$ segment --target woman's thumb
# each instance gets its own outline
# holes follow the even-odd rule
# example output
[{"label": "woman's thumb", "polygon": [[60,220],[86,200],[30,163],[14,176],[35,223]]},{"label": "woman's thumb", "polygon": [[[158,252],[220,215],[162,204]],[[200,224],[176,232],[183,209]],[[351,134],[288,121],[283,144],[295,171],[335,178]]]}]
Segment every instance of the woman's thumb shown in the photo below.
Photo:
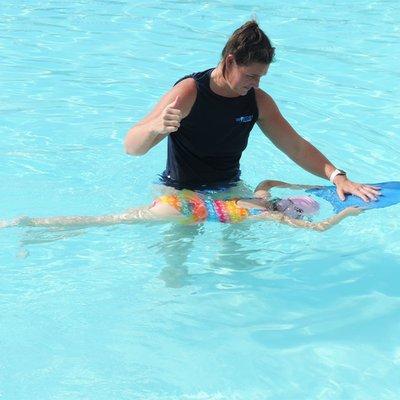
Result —
[{"label": "woman's thumb", "polygon": [[343,190],[341,189],[337,189],[337,193],[341,201],[344,201],[345,199],[345,195]]},{"label": "woman's thumb", "polygon": [[171,104],[170,102],[170,107],[174,108],[178,108],[179,99],[179,95],[177,95],[175,99]]}]

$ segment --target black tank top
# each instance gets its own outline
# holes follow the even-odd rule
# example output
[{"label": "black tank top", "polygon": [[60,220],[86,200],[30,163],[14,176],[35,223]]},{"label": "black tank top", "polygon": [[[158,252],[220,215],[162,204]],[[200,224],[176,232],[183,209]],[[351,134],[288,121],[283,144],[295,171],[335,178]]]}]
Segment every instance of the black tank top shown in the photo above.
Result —
[{"label": "black tank top", "polygon": [[168,136],[168,154],[166,168],[162,175],[162,179],[165,184],[180,189],[184,188],[195,189],[210,187],[226,186],[238,181],[240,177],[240,161],[241,155],[247,145],[249,134],[258,118],[258,112],[254,89],[249,90],[246,95],[230,98],[221,96],[213,92],[210,88],[210,76],[213,68],[205,71],[185,76],[176,83],[190,77],[195,79],[197,88],[197,96],[193,106],[188,116],[182,120],[178,131]]}]

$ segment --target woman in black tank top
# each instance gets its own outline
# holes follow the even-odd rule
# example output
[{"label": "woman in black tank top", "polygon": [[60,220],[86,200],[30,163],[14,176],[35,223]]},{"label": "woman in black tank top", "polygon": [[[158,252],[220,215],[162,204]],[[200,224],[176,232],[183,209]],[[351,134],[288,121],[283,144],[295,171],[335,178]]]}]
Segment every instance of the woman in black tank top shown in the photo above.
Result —
[{"label": "woman in black tank top", "polygon": [[339,198],[344,199],[346,193],[357,195],[367,201],[375,199],[379,194],[378,190],[372,186],[355,183],[348,179],[345,172],[336,168],[322,153],[297,133],[281,114],[274,100],[265,92],[259,88],[260,78],[266,74],[273,59],[275,50],[268,38],[255,21],[249,21],[233,33],[223,49],[221,61],[216,68],[183,77],[159,102],[151,112],[128,132],[125,141],[126,153],[141,156],[166,137],[168,137],[168,153],[166,167],[162,175],[162,180],[166,185],[181,189],[200,189],[232,186],[240,179],[240,157],[247,145],[249,134],[256,122],[262,131],[273,144],[304,169],[318,176],[328,179],[337,186]]},{"label": "woman in black tank top", "polygon": [[240,176],[239,162],[243,151],[246,148],[250,132],[258,118],[258,111],[253,87],[244,96],[232,97],[225,97],[217,94],[210,87],[210,79],[213,69],[193,74],[177,82],[190,78],[194,80],[197,92],[196,99],[188,116],[181,120],[180,126],[176,134],[168,135],[168,153],[166,169],[163,174],[163,181],[172,186],[193,189],[208,186],[228,185],[233,182],[237,182]]}]

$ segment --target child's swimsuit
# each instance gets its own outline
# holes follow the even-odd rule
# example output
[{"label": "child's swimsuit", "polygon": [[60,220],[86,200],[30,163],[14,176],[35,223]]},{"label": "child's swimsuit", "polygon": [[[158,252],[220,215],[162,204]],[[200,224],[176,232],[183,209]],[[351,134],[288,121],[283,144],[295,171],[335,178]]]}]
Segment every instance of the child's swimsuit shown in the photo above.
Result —
[{"label": "child's swimsuit", "polygon": [[225,223],[231,223],[240,222],[252,215],[258,215],[265,211],[264,209],[253,209],[241,208],[236,204],[239,199],[221,200],[215,200],[209,197],[204,197],[192,191],[185,190],[173,195],[166,195],[159,197],[155,203],[159,202],[170,205],[185,216],[188,223],[206,221],[204,220],[219,221]]}]

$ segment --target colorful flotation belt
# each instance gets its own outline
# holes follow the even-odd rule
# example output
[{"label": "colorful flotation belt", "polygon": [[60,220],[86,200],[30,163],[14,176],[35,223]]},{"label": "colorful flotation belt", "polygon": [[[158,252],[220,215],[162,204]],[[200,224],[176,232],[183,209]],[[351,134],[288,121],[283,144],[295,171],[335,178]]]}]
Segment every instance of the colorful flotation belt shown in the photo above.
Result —
[{"label": "colorful flotation belt", "polygon": [[214,199],[204,197],[192,191],[187,190],[183,190],[178,193],[173,195],[165,195],[158,198],[158,201],[172,206],[186,217],[185,222],[190,223],[194,223],[206,220],[210,220],[219,221],[225,223],[234,223],[242,221],[252,214],[251,210],[243,208],[237,206],[237,199],[225,200],[212,200]]},{"label": "colorful flotation belt", "polygon": [[373,186],[381,187],[381,194],[376,201],[365,202],[360,198],[353,195],[346,195],[346,199],[342,202],[339,198],[336,192],[336,187],[330,186],[306,190],[307,192],[324,199],[330,202],[335,212],[337,213],[350,206],[357,206],[364,209],[381,208],[388,207],[400,203],[400,182],[392,181],[394,182],[387,182],[371,184]]}]

